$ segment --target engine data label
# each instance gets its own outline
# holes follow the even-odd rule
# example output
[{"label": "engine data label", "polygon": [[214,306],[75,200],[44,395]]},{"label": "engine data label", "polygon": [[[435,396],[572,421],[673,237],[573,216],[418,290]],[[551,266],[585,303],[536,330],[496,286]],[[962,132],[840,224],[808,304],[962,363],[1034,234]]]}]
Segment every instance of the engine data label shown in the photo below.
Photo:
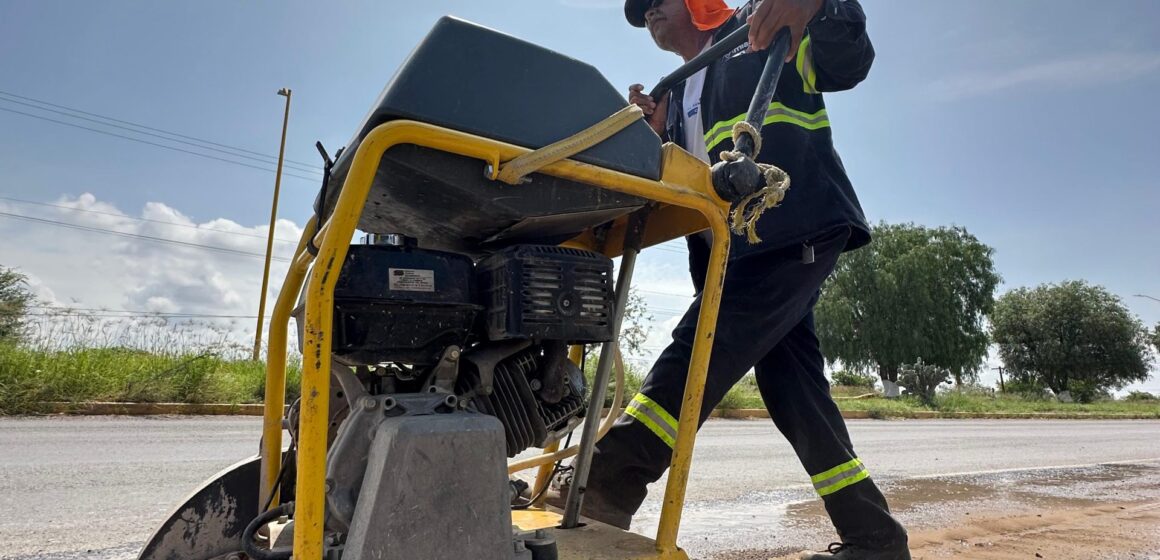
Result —
[{"label": "engine data label", "polygon": [[403,291],[434,292],[435,288],[434,270],[393,268],[389,268],[389,290]]}]

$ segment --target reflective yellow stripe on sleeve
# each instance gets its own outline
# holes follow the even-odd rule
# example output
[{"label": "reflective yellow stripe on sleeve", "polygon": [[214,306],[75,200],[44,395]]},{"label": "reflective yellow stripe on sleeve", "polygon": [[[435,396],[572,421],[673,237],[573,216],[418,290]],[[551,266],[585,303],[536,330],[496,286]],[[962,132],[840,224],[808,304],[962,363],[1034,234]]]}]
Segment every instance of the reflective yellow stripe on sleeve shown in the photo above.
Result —
[{"label": "reflective yellow stripe on sleeve", "polygon": [[806,35],[801,42],[795,57],[795,63],[797,71],[803,83],[803,92],[813,94],[818,93],[816,86],[816,75],[812,61],[812,52],[810,46],[811,40],[809,35]]},{"label": "reflective yellow stripe on sleeve", "polygon": [[650,399],[642,393],[638,393],[626,407],[625,413],[632,417],[648,428],[671,448],[675,445],[677,430],[677,421],[658,404]]},{"label": "reflective yellow stripe on sleeve", "polygon": [[854,459],[811,477],[811,481],[820,496],[826,496],[863,480],[870,475],[860,459]]},{"label": "reflective yellow stripe on sleeve", "polygon": [[[779,102],[772,102],[763,120],[763,126],[775,123],[789,123],[810,130],[814,130],[829,127],[828,114],[824,108],[812,114],[790,108]],[[731,119],[715,123],[704,136],[707,150],[711,149],[721,142],[732,137],[732,128],[735,123],[745,120],[747,114],[743,113]]]}]

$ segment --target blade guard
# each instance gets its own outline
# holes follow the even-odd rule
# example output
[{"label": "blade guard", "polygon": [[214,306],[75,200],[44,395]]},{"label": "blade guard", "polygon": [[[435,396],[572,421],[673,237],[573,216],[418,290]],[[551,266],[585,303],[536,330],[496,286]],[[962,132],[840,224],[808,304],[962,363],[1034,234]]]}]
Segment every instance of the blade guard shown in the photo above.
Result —
[{"label": "blade guard", "polygon": [[[205,482],[175,509],[149,539],[138,556],[138,560],[205,560],[243,550],[241,537],[246,525],[257,516],[259,507],[257,490],[260,477],[260,458],[254,457],[239,462],[223,470]],[[283,499],[293,499],[286,495],[291,489],[283,489]]]}]

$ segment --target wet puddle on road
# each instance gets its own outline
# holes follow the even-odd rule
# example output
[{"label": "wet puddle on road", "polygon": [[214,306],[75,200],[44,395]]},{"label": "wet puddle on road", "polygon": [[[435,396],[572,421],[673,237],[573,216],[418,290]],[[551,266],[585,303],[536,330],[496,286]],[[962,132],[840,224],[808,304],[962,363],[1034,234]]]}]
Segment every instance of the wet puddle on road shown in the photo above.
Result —
[{"label": "wet puddle on road", "polygon": [[[1160,500],[1160,463],[1110,464],[1089,467],[1010,471],[994,473],[878,481],[894,513],[912,534],[966,524],[996,515],[1041,517],[1055,513],[1099,507],[1105,504]],[[810,548],[822,548],[836,538],[821,501],[814,496],[811,489],[805,486],[769,492],[753,492],[733,501],[697,502],[688,504],[682,516],[681,542],[692,557],[719,560],[765,559],[798,552]],[[655,506],[639,512],[632,530],[647,535],[654,535],[659,512]]]}]

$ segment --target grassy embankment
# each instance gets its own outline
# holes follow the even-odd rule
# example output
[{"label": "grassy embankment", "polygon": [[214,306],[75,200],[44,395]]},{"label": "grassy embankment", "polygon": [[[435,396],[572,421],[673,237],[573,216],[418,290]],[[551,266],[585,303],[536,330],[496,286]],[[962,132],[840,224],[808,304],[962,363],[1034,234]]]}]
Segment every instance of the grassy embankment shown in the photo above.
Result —
[{"label": "grassy embankment", "polygon": [[[0,414],[36,413],[39,403],[100,401],[119,402],[249,403],[261,402],[264,388],[264,363],[225,358],[203,349],[200,353],[143,351],[119,348],[41,349],[0,343]],[[857,399],[845,398],[869,393],[868,388],[834,387],[833,392],[842,410],[866,411],[876,417],[904,416],[917,411],[1006,413],[1050,412],[1148,415],[1160,418],[1160,401],[1104,401],[1087,404],[1060,403],[1053,400],[1015,395],[989,395],[976,391],[950,391],[939,395],[933,408],[910,398],[890,400],[877,397]],[[764,408],[753,377],[747,377],[726,395],[721,405],[723,409]],[[288,390],[291,400],[297,396],[301,371],[299,360],[291,359],[288,368]],[[639,374],[634,372],[628,384],[628,399],[640,387]]]},{"label": "grassy embankment", "polygon": [[[193,354],[166,354],[119,348],[90,348],[70,350],[43,350],[0,343],[0,414],[35,412],[39,403],[100,401],[117,402],[249,403],[260,402],[264,391],[265,379],[264,363],[246,360],[230,360],[209,353]],[[297,397],[301,367],[296,360],[288,364],[288,387],[292,399]]]},{"label": "grassy embankment", "polygon": [[[1104,400],[1085,404],[1060,402],[1051,398],[999,393],[991,394],[975,389],[945,391],[936,396],[934,406],[925,405],[916,398],[885,399],[878,396],[858,399],[850,398],[874,392],[864,387],[833,387],[832,394],[836,397],[840,409],[851,411],[865,411],[874,417],[905,416],[914,412],[1023,414],[1030,413],[1097,414],[1122,414],[1139,415],[1160,418],[1160,400]],[[753,379],[748,377],[727,394],[721,408],[745,409],[764,407]]]},{"label": "grassy embankment", "polygon": [[[66,311],[32,318],[20,343],[0,341],[0,414],[36,413],[48,402],[156,402],[241,404],[261,402],[264,391],[264,363],[248,360],[248,346],[234,339],[234,329],[220,324],[194,321],[180,322],[153,317],[133,319]],[[863,411],[875,417],[904,416],[920,411],[1022,413],[1041,412],[1130,414],[1160,417],[1160,400],[1106,401],[1087,404],[1062,403],[1040,397],[986,393],[978,389],[941,393],[932,408],[913,399],[849,398],[871,392],[868,388],[836,387],[832,390],[842,410]],[[753,376],[748,376],[729,392],[718,408],[727,409],[764,408]],[[298,397],[302,363],[293,353],[288,361],[288,401]],[[625,403],[638,391],[644,371],[630,366]],[[597,360],[591,357],[586,368],[590,380]]]}]

